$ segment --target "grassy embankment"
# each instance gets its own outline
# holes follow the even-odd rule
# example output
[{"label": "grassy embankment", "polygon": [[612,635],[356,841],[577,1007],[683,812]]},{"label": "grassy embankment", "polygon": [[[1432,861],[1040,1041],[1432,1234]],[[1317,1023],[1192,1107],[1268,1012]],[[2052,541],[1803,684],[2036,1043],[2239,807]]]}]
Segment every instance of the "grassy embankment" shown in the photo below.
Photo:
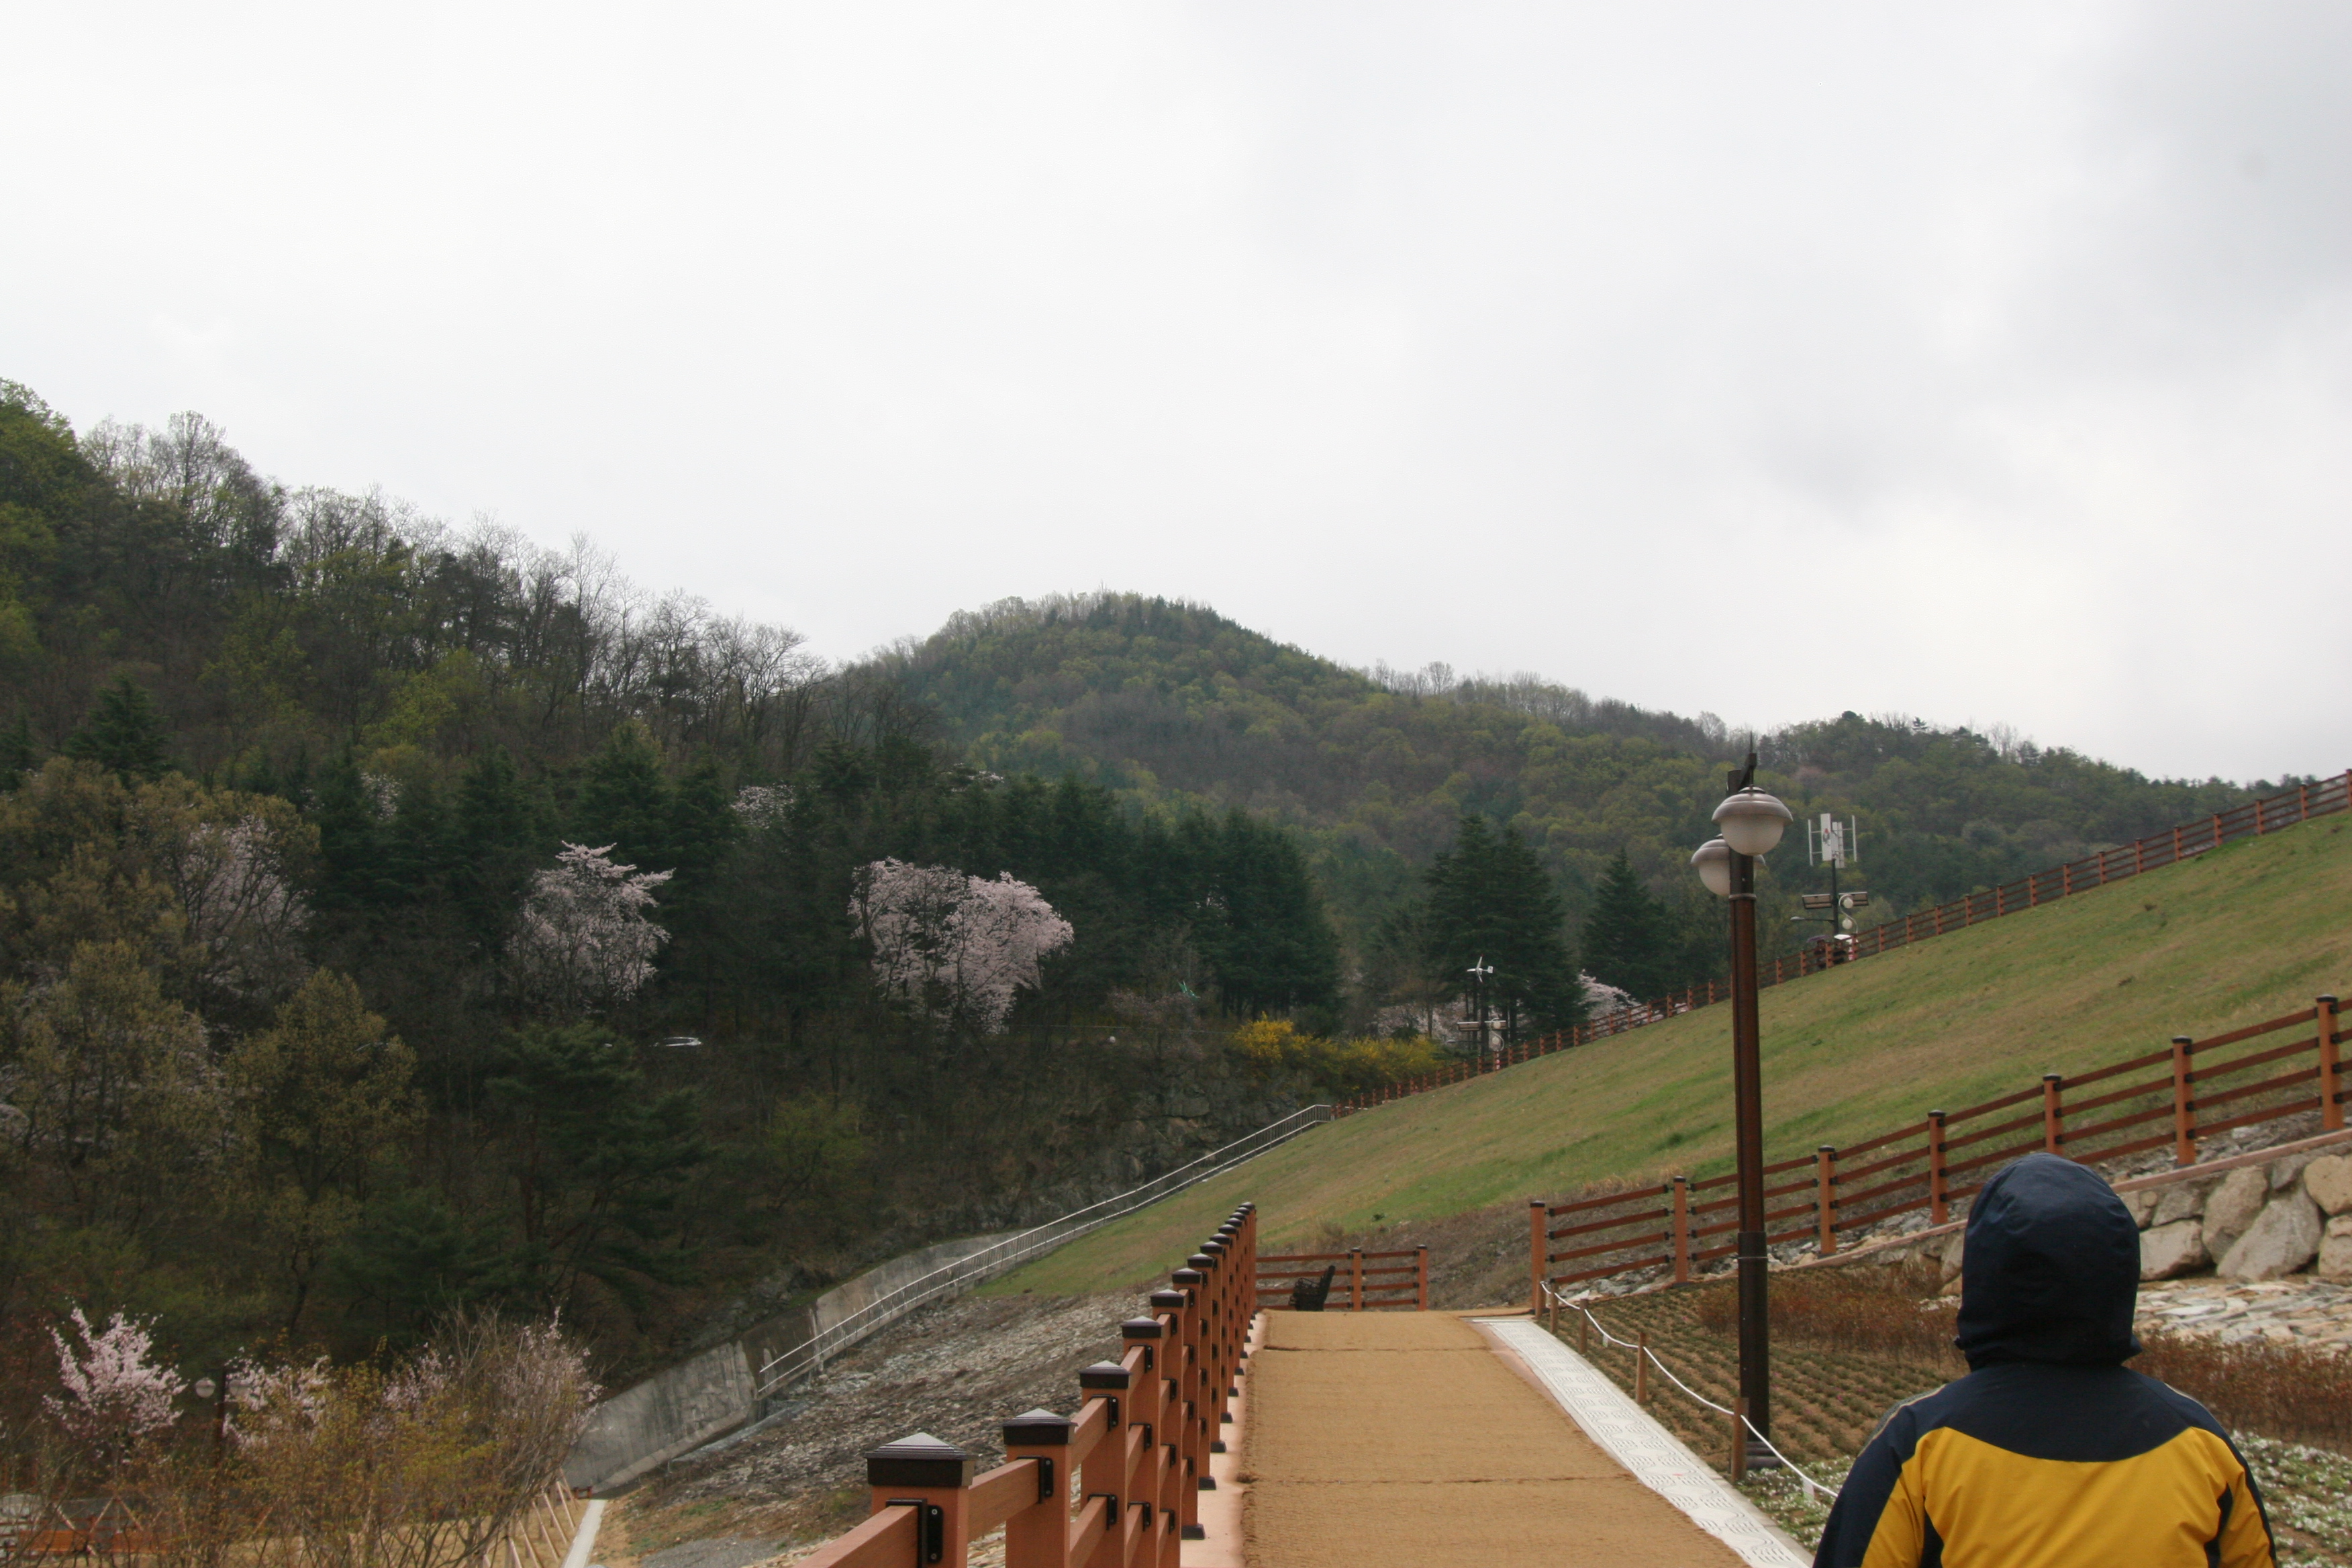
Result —
[{"label": "grassy embankment", "polygon": [[[2195,860],[1763,993],[1762,1016],[1768,1159],[1865,1138],[1937,1108],[1966,1105],[2033,1082],[2042,1071],[2082,1072],[2186,1033],[2202,1036],[2281,1014],[2352,983],[2352,824],[2338,816],[2227,847]],[[1234,1172],[1110,1226],[996,1283],[992,1290],[1055,1292],[1125,1289],[1159,1277],[1239,1201],[1260,1205],[1264,1243],[1282,1249],[1325,1234],[1436,1219],[1530,1196],[1553,1196],[1601,1178],[1660,1179],[1678,1170],[1702,1177],[1728,1168],[1731,1148],[1727,1008],[1718,1006],[1510,1070],[1377,1109],[1317,1130]]]}]

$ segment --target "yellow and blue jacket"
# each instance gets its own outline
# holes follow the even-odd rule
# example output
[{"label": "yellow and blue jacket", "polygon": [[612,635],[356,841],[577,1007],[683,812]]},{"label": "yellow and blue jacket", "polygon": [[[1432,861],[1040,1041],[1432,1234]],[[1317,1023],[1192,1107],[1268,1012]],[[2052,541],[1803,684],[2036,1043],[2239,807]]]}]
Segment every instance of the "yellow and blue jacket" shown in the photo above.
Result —
[{"label": "yellow and blue jacket", "polygon": [[2036,1154],[2003,1169],[1979,1194],[1969,1220],[1958,1344],[1973,1368],[1969,1375],[1895,1409],[1867,1446],[1843,1486],[1814,1562],[1824,1568],[2275,1568],[2273,1543],[2258,1489],[2226,1433],[2198,1402],[2120,1364],[2141,1348],[2130,1331],[2138,1267],[2138,1232],[2121,1203],[2098,1175],[2056,1156]]}]

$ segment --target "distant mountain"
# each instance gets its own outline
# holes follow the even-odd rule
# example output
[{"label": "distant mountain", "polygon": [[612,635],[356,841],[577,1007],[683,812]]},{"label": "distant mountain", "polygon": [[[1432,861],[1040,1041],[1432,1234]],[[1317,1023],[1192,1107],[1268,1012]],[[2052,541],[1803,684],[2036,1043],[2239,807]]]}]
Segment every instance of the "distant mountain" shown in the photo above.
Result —
[{"label": "distant mountain", "polygon": [[[1585,910],[1605,865],[1622,848],[1654,889],[1679,902],[1692,885],[1686,857],[1703,840],[1737,743],[1718,720],[1651,711],[1529,678],[1458,679],[1442,667],[1410,674],[1351,669],[1245,628],[1198,604],[1108,593],[1003,603],[953,617],[935,635],[892,650],[877,668],[936,712],[950,739],[989,770],[1087,776],[1150,809],[1202,800],[1270,814],[1304,830],[1343,927],[1360,944],[1470,811],[1521,828],[1556,872],[1573,912]],[[2235,802],[2269,784],[2154,780],[2074,752],[1851,712],[1760,737],[1765,781],[1802,815],[1829,811],[1859,817],[1859,855],[1845,884],[1866,883],[1885,913],[1939,900]],[[1783,903],[1815,881],[1794,836],[1773,858],[1774,885]]]}]

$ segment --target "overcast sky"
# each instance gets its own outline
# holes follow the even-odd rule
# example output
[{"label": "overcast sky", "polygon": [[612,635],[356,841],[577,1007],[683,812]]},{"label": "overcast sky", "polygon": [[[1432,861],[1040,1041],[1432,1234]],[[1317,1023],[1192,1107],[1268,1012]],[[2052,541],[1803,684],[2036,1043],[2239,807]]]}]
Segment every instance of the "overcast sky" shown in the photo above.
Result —
[{"label": "overcast sky", "polygon": [[803,630],[820,652],[846,658],[998,597],[1112,587],[1189,597],[1332,658],[1537,672],[1605,696],[1765,725],[1851,709],[1996,723],[2155,772],[2248,777],[2352,765],[2352,5],[10,5],[0,72],[11,150],[0,165],[0,374],[28,383],[79,425],[205,412],[260,468],[289,482],[383,489],[457,522],[485,513],[551,544],[584,531],[642,581]]}]

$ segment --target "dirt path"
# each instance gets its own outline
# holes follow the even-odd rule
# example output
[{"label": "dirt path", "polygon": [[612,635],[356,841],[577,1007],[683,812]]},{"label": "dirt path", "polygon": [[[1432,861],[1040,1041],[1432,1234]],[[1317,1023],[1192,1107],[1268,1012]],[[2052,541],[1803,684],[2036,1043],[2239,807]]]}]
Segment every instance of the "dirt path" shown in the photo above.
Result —
[{"label": "dirt path", "polygon": [[1452,1563],[1486,1568],[1738,1568],[1740,1559],[1604,1454],[1555,1405],[1508,1368],[1465,1321],[1442,1313],[1309,1314],[1269,1313],[1264,1348],[1253,1358],[1245,1462],[1251,1487],[1244,1525],[1252,1568],[1444,1568]]}]

